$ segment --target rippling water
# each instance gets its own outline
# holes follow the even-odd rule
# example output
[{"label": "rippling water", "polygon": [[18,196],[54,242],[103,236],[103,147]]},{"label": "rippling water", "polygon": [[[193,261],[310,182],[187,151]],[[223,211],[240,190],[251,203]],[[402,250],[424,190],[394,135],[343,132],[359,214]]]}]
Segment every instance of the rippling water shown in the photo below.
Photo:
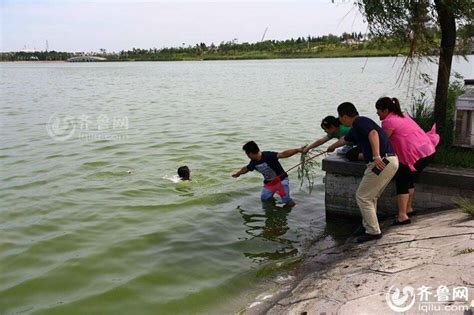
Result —
[{"label": "rippling water", "polygon": [[[376,118],[373,104],[380,95],[391,95],[407,101],[406,88],[397,86],[393,57],[365,59],[328,59],[298,60],[68,64],[64,63],[0,63],[1,182],[0,237],[0,309],[2,313],[69,314],[125,314],[232,313],[253,299],[254,291],[271,273],[274,267],[302,256],[306,248],[324,237],[337,240],[345,231],[327,228],[324,219],[324,198],[321,171],[317,175],[317,186],[311,195],[304,186],[301,191],[295,173],[290,174],[292,192],[298,204],[291,212],[273,206],[263,206],[259,200],[261,177],[253,173],[234,180],[229,175],[247,162],[241,149],[242,143],[254,139],[265,150],[277,150],[303,145],[322,135],[318,122],[325,116],[333,113],[340,102],[350,100],[360,108],[361,113]],[[166,178],[174,175],[177,168],[185,163],[192,169],[193,182],[176,184]],[[457,61],[453,68],[466,75],[473,75],[472,63]],[[298,163],[298,156],[282,161],[286,168]]]}]

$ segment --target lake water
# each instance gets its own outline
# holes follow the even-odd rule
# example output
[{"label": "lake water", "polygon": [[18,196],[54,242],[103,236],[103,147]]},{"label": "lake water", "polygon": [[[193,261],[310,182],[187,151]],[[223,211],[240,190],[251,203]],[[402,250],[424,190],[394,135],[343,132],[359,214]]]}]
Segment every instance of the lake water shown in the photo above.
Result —
[{"label": "lake water", "polygon": [[[263,206],[259,199],[261,176],[251,173],[234,180],[230,175],[248,162],[240,147],[248,140],[255,140],[263,150],[278,150],[304,145],[323,135],[319,125],[323,116],[336,114],[337,104],[351,100],[363,114],[375,118],[374,102],[382,95],[398,96],[408,106],[407,88],[395,84],[400,58],[348,58],[336,59],[190,62],[110,63],[73,64],[65,63],[0,63],[1,185],[0,231],[0,313],[49,314],[212,314],[233,313],[254,300],[255,296],[285,274],[285,266],[304,256],[306,250],[321,240],[344,241],[349,229],[344,226],[334,228],[325,224],[322,171],[316,172],[316,187],[310,195],[305,184],[300,191],[296,172],[289,173],[292,193],[298,205],[289,212],[274,206]],[[192,169],[193,182],[177,184],[168,179],[185,163]],[[474,77],[472,55],[470,61],[456,60],[453,69],[468,77]],[[299,163],[299,155],[282,161],[285,168]],[[435,66],[426,66],[427,70],[435,75]]]}]

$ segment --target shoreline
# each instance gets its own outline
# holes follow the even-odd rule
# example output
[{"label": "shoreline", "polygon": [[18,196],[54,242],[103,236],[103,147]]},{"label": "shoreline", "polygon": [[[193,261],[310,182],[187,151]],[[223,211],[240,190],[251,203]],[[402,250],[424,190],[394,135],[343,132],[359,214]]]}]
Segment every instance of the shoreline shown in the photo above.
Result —
[{"label": "shoreline", "polygon": [[[361,55],[356,54],[340,55],[319,55],[271,56],[240,56],[236,55],[226,56],[219,56],[206,58],[192,57],[153,59],[111,59],[103,61],[85,62],[69,62],[66,60],[12,60],[14,61],[6,60],[0,60],[0,63],[26,63],[30,64],[39,63],[81,63],[79,64],[88,63],[99,63],[122,62],[180,62],[219,61],[232,61],[263,60],[285,60],[308,59],[338,59],[361,58],[384,58],[388,57],[395,58],[404,58],[408,56],[406,54],[388,53],[387,54]],[[453,55],[456,57],[463,57],[463,55]],[[474,54],[468,54],[464,56],[473,56]],[[425,57],[437,57],[435,55]]]},{"label": "shoreline", "polygon": [[294,56],[272,57],[247,57],[235,56],[212,58],[187,58],[165,59],[126,59],[128,60],[112,59],[103,61],[85,62],[69,62],[66,60],[18,60],[11,61],[7,60],[0,60],[0,63],[25,63],[29,64],[40,63],[77,63],[81,64],[86,63],[95,63],[126,62],[189,62],[212,61],[240,61],[257,60],[255,61],[264,60],[284,60],[307,59],[335,59],[358,58],[373,58],[396,57],[406,57],[406,55],[386,54],[388,55],[373,55],[361,56],[357,55],[337,56]]},{"label": "shoreline", "polygon": [[[434,295],[438,286],[445,285],[451,290],[455,287],[468,287],[469,299],[465,304],[472,308],[471,300],[474,300],[474,220],[457,208],[441,212],[435,212],[415,217],[411,225],[386,228],[382,239],[357,245],[352,237],[342,246],[329,246],[322,250],[312,248],[306,256],[304,261],[295,273],[293,282],[281,286],[274,292],[266,292],[259,295],[254,302],[239,313],[248,315],[261,314],[319,314],[323,312],[330,314],[381,314],[396,314],[389,307],[386,300],[387,292],[392,285],[401,288],[409,285],[417,289],[423,285],[434,288]],[[412,310],[420,312],[422,303],[415,303]],[[444,304],[461,305],[451,299]],[[464,314],[455,312],[451,314]]]}]

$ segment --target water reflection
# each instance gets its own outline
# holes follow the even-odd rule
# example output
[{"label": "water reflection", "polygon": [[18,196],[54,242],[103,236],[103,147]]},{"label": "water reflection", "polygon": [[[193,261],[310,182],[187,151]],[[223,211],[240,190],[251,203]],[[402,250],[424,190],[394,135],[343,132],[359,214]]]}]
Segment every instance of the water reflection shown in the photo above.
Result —
[{"label": "water reflection", "polygon": [[361,219],[351,218],[346,218],[342,217],[337,219],[332,218],[330,219],[326,219],[326,224],[324,232],[324,235],[329,235],[335,241],[339,244],[343,244],[349,237],[353,235],[357,228],[362,225]]},{"label": "water reflection", "polygon": [[181,181],[176,185],[175,189],[181,197],[193,197],[194,195],[192,184],[191,182],[187,181]]},{"label": "water reflection", "polygon": [[250,236],[247,240],[258,239],[271,241],[275,244],[279,244],[279,248],[273,251],[269,250],[257,253],[244,252],[245,256],[257,262],[262,262],[272,260],[278,260],[284,258],[296,256],[298,254],[298,250],[294,245],[299,242],[284,236],[289,230],[287,218],[291,211],[291,208],[280,207],[271,202],[265,202],[261,205],[265,213],[252,213],[248,210],[238,207],[239,212],[244,220],[243,224],[248,228],[244,231]]}]

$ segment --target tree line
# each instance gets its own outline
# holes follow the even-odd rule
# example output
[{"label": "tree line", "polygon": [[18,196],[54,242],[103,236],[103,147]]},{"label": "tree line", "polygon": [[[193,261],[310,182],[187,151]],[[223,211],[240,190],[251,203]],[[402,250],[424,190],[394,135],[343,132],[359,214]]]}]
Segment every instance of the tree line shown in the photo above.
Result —
[{"label": "tree line", "polygon": [[283,40],[268,40],[252,43],[247,42],[239,43],[237,39],[230,41],[224,41],[217,45],[213,43],[209,45],[203,42],[192,45],[183,44],[178,47],[152,48],[148,49],[134,48],[117,52],[108,52],[104,49],[100,49],[100,52],[88,53],[79,53],[55,51],[42,51],[28,52],[24,51],[0,53],[0,60],[5,61],[19,61],[38,60],[45,61],[49,60],[53,61],[64,60],[75,56],[92,54],[98,56],[103,56],[110,60],[161,60],[172,59],[176,57],[197,57],[205,55],[222,55],[257,52],[263,53],[292,54],[304,52],[305,53],[311,52],[315,53],[333,48],[342,47],[346,47],[362,49],[367,49],[385,47],[390,47],[389,43],[382,43],[372,36],[354,32],[350,33],[345,32],[339,36],[331,34],[320,36],[304,36]]}]

